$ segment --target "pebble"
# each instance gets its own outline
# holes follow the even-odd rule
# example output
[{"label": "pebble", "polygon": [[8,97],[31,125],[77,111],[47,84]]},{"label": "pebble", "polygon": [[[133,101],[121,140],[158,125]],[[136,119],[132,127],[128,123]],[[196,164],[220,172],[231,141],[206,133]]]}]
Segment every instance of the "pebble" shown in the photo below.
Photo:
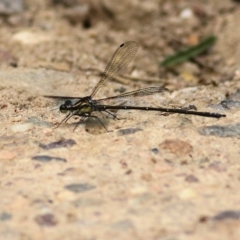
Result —
[{"label": "pebble", "polygon": [[16,156],[16,154],[12,152],[6,150],[2,150],[1,152],[0,150],[0,160],[13,160]]},{"label": "pebble", "polygon": [[229,219],[239,220],[240,218],[240,211],[228,210],[224,211],[223,211],[219,213],[213,217],[213,220],[220,221],[224,220]]},{"label": "pebble", "polygon": [[183,19],[188,19],[193,17],[193,13],[191,9],[189,8],[187,8],[181,11],[183,12],[180,13],[180,17]]},{"label": "pebble", "polygon": [[220,103],[223,108],[226,109],[235,109],[240,108],[240,101],[226,100],[225,100]]},{"label": "pebble", "polygon": [[188,175],[187,177],[186,175],[185,181],[192,183],[194,183],[199,182],[198,178],[193,175]]},{"label": "pebble", "polygon": [[2,212],[0,215],[0,221],[6,221],[11,219],[12,217],[12,215],[6,212]]},{"label": "pebble", "polygon": [[44,128],[42,131],[43,134],[47,136],[51,136],[54,130],[51,128]]},{"label": "pebble", "polygon": [[26,124],[18,124],[11,126],[11,131],[14,133],[25,132],[33,128],[33,125],[29,123],[24,123]]},{"label": "pebble", "polygon": [[125,128],[127,129],[122,129],[118,130],[117,134],[118,132],[118,135],[122,136],[123,135],[135,134],[133,133],[140,131],[144,131],[140,128]]},{"label": "pebble", "polygon": [[198,132],[202,135],[208,136],[211,135],[222,137],[235,137],[240,138],[240,123],[233,125],[228,125],[224,126],[214,125],[200,128],[199,130],[198,128]]},{"label": "pebble", "polygon": [[179,139],[169,139],[164,141],[158,146],[162,149],[167,150],[172,153],[179,156],[184,156],[188,155],[193,151],[193,147],[187,142],[183,141]]},{"label": "pebble", "polygon": [[95,186],[91,184],[85,183],[81,184],[70,184],[65,186],[65,190],[66,189],[73,192],[78,193],[79,193],[91,190],[95,188]]},{"label": "pebble", "polygon": [[24,9],[24,5],[23,0],[0,0],[0,14],[10,15],[10,14],[22,12]]},{"label": "pebble", "polygon": [[57,221],[54,216],[54,215],[50,213],[46,213],[48,214],[39,215],[35,217],[35,221],[39,224],[38,225],[42,226],[51,227],[57,225]]},{"label": "pebble", "polygon": [[52,39],[50,35],[45,33],[25,31],[20,31],[22,32],[15,33],[12,38],[13,40],[21,43],[25,45],[33,45],[48,41],[50,41]]},{"label": "pebble", "polygon": [[151,149],[152,153],[156,154],[160,153],[159,152],[158,148],[153,148]]},{"label": "pebble", "polygon": [[46,150],[50,150],[51,149],[65,147],[63,148],[68,147],[70,147],[76,144],[75,140],[71,139],[63,139],[61,140],[47,144],[42,144],[41,142],[39,146],[44,149]]},{"label": "pebble", "polygon": [[197,197],[197,194],[193,189],[189,188],[185,188],[187,189],[183,189],[179,194],[179,198],[183,200],[189,200],[193,199]]},{"label": "pebble", "polygon": [[46,155],[40,155],[32,157],[32,160],[34,160],[42,162],[51,162],[49,161],[53,160],[59,161],[66,162],[68,161],[64,158],[54,157]]}]

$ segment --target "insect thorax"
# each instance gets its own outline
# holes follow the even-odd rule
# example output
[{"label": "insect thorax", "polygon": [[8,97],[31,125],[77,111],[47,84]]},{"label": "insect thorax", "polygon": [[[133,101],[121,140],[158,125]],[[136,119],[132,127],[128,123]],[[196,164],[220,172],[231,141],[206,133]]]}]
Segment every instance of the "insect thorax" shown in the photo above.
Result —
[{"label": "insect thorax", "polygon": [[85,103],[81,105],[78,110],[78,113],[81,114],[91,113],[92,111],[92,106],[90,104],[86,103]]}]

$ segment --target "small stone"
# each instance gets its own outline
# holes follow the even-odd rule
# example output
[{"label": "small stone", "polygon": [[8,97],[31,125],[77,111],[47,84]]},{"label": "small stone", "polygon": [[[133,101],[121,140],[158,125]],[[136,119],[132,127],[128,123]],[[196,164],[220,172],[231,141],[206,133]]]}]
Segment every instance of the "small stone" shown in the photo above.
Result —
[{"label": "small stone", "polygon": [[16,154],[12,152],[6,150],[2,150],[1,152],[0,150],[0,160],[13,160],[16,156]]},{"label": "small stone", "polygon": [[74,184],[66,185],[65,188],[70,191],[77,193],[79,193],[91,190],[95,188],[95,186],[87,183],[83,183],[85,184]]},{"label": "small stone", "polygon": [[140,128],[129,128],[125,129],[122,129],[118,130],[118,135],[122,136],[120,135],[126,135],[133,134],[139,131],[144,131]]},{"label": "small stone", "polygon": [[151,174],[150,173],[146,173],[141,175],[141,179],[143,179],[143,180],[148,182],[153,180],[153,178]]},{"label": "small stone", "polygon": [[47,144],[44,144],[40,143],[39,146],[44,149],[47,150],[55,148],[68,147],[72,146],[76,144],[75,140],[71,139],[63,139],[61,140]]},{"label": "small stone", "polygon": [[177,139],[172,139],[170,140],[166,140],[159,145],[160,147],[161,148],[169,151],[174,154],[178,156],[184,156],[188,155],[192,152],[193,148],[190,144],[184,141]]},{"label": "small stone", "polygon": [[35,217],[35,221],[39,224],[38,225],[42,226],[51,227],[56,225],[57,223],[57,222],[53,214],[47,213],[48,214],[39,215]]},{"label": "small stone", "polygon": [[240,107],[240,101],[228,100],[223,100],[225,101],[221,101],[220,105],[225,109],[239,109]]},{"label": "small stone", "polygon": [[193,17],[193,13],[191,9],[189,8],[187,8],[181,11],[183,12],[180,13],[180,17],[183,19],[188,19]]},{"label": "small stone", "polygon": [[36,156],[32,157],[32,160],[34,160],[42,162],[48,162],[52,160],[60,161],[65,162],[66,162],[68,161],[64,158],[54,157],[46,155],[38,155],[40,156]]},{"label": "small stone", "polygon": [[11,127],[11,131],[14,133],[25,132],[33,128],[32,124],[28,123],[24,123],[26,124],[18,124],[14,125]]},{"label": "small stone", "polygon": [[43,130],[42,128],[42,133],[47,136],[51,136],[53,132],[53,129],[51,128],[44,128]]},{"label": "small stone", "polygon": [[222,137],[235,137],[240,138],[240,124],[236,124],[234,125],[229,125],[223,126],[215,125],[199,128],[198,132],[202,135],[208,136],[211,135]]},{"label": "small stone", "polygon": [[185,181],[192,183],[194,183],[199,182],[198,178],[193,175],[188,175],[187,177],[186,175]]},{"label": "small stone", "polygon": [[50,41],[52,39],[50,35],[45,33],[41,33],[26,31],[22,31],[13,35],[13,40],[21,43],[27,45],[33,45],[48,41]]},{"label": "small stone", "polygon": [[0,214],[0,221],[6,221],[11,219],[12,217],[12,215],[6,212],[4,212]]},{"label": "small stone", "polygon": [[197,194],[196,193],[193,189],[189,188],[185,188],[187,189],[183,189],[179,194],[179,197],[183,200],[190,200],[197,197]]},{"label": "small stone", "polygon": [[239,220],[240,218],[240,211],[228,210],[221,212],[214,216],[213,219],[214,220],[220,221],[228,219]]},{"label": "small stone", "polygon": [[151,150],[154,154],[158,154],[159,152],[158,148],[152,148]]}]

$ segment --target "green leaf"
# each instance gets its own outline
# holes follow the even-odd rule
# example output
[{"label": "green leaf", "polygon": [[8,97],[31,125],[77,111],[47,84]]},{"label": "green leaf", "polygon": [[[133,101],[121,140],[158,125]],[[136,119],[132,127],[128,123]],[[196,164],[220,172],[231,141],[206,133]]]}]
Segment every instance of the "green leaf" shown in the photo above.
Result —
[{"label": "green leaf", "polygon": [[202,41],[197,45],[189,48],[185,50],[180,51],[173,55],[171,55],[165,58],[160,64],[160,66],[168,67],[171,66],[179,64],[199,55],[204,52],[215,44],[217,37],[213,36],[210,36]]}]

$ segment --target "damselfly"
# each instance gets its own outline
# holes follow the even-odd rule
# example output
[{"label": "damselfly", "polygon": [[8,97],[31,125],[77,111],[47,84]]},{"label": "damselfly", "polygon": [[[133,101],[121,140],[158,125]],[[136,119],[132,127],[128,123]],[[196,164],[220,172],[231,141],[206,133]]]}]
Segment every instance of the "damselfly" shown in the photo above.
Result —
[{"label": "damselfly", "polygon": [[[175,113],[193,115],[201,116],[206,117],[217,118],[226,117],[226,115],[218,113],[210,112],[204,112],[196,111],[185,109],[156,107],[142,106],[118,105],[107,105],[106,102],[110,100],[119,100],[129,98],[141,97],[167,91],[167,89],[163,87],[150,87],[137,90],[106,98],[100,99],[93,99],[98,90],[110,79],[117,74],[131,62],[135,55],[137,51],[138,47],[138,43],[133,41],[129,41],[120,45],[114,53],[101,77],[100,80],[94,88],[92,92],[89,96],[81,97],[74,97],[52,96],[46,96],[44,97],[59,99],[65,99],[65,101],[60,107],[60,113],[68,113],[66,117],[58,124],[58,126],[70,119],[72,116],[77,116],[81,117],[79,124],[88,118],[94,118],[98,120],[104,128],[108,131],[98,116],[93,115],[94,112],[104,112],[111,116],[115,119],[118,119],[116,113],[113,111],[120,110],[135,110],[156,111],[168,113]],[[78,99],[74,103],[73,99]]]}]

